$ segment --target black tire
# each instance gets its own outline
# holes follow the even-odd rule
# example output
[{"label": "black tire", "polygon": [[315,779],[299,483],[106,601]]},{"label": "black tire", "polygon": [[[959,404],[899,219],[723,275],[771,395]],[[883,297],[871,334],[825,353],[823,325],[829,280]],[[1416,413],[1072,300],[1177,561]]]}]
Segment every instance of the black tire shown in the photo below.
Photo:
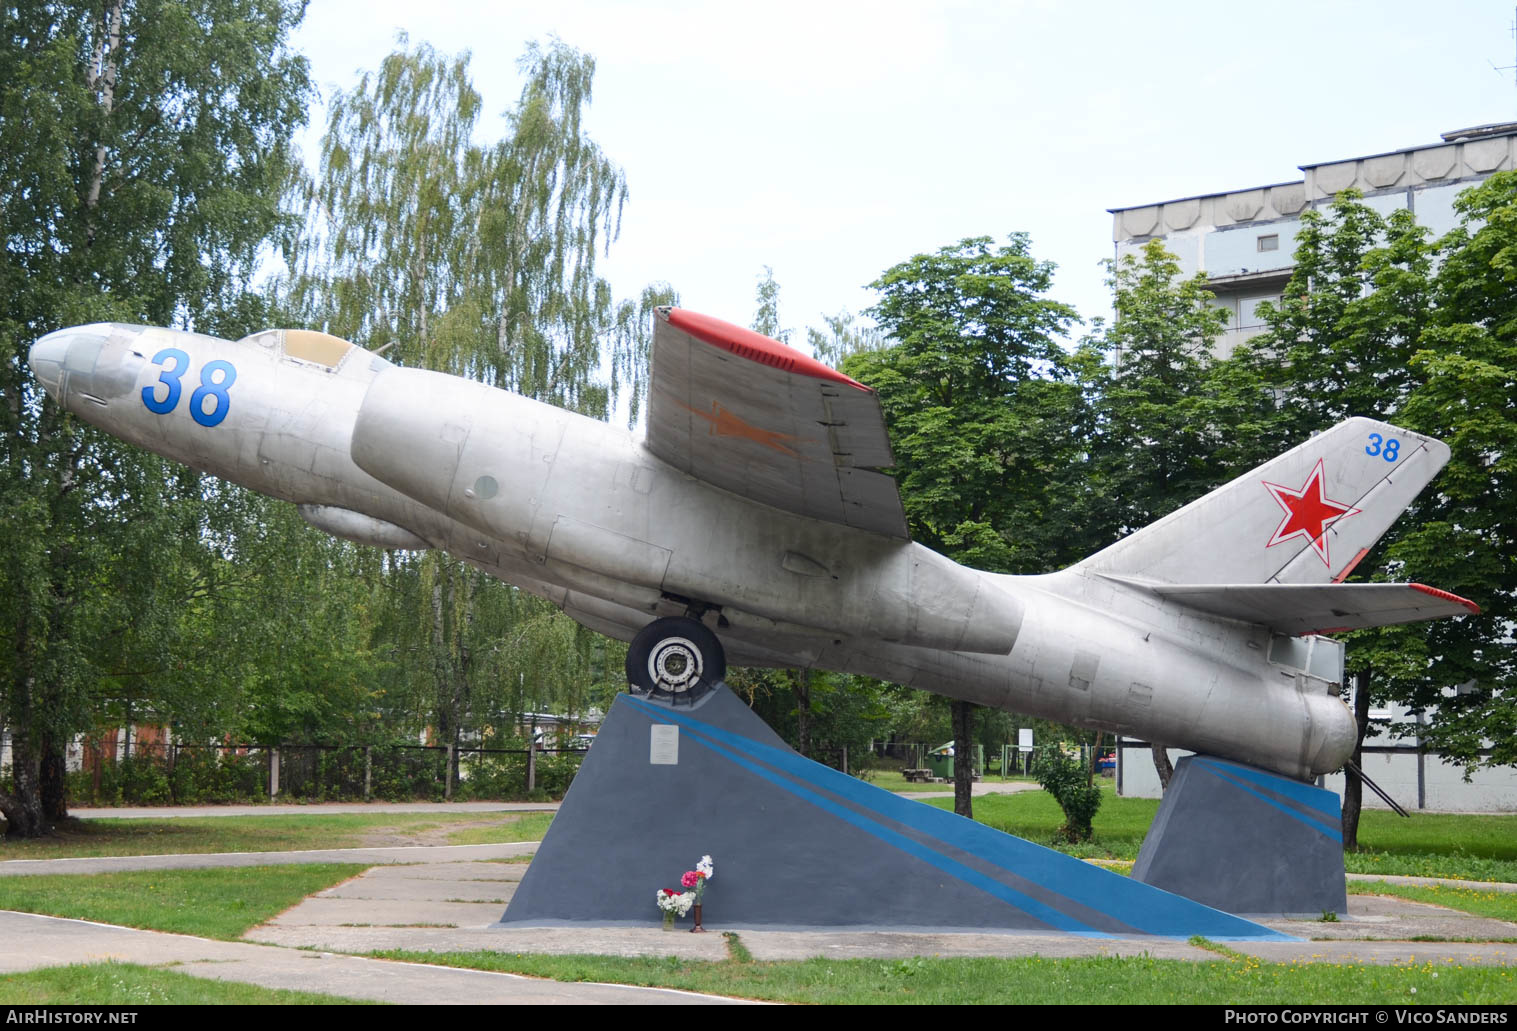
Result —
[{"label": "black tire", "polygon": [[690,703],[722,681],[726,671],[725,652],[717,637],[703,623],[684,617],[666,617],[650,623],[632,641],[626,658],[626,674],[630,686],[651,698]]}]

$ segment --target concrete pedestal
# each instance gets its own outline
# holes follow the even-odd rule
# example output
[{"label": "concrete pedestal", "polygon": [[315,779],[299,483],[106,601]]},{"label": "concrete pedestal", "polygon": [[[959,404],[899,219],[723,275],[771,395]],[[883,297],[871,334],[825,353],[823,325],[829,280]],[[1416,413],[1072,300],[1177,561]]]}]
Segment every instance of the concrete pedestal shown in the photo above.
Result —
[{"label": "concrete pedestal", "polygon": [[1346,911],[1346,889],[1342,849],[1340,800],[1335,793],[1255,767],[1206,756],[1188,756],[1180,760],[1131,875],[1135,879],[1231,913],[1316,915]]},{"label": "concrete pedestal", "polygon": [[1283,938],[1274,931],[882,789],[798,756],[723,685],[690,707],[673,708],[628,695],[619,695],[504,916],[504,926],[657,924],[656,890],[679,887],[679,877],[705,853],[714,857],[715,874],[705,893],[705,924],[710,928],[962,929],[1120,936],[1155,935],[1233,940]]}]

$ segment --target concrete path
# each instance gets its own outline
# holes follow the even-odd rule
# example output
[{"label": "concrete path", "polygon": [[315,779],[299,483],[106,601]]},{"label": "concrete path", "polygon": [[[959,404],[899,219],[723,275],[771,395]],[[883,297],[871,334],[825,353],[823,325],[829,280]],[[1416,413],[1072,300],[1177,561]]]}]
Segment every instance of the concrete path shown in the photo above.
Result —
[{"label": "concrete path", "polygon": [[[971,784],[972,797],[1000,794],[1008,794],[1042,790],[1038,783],[1017,781],[1005,782],[992,782],[980,781]],[[932,790],[914,791],[900,791],[894,792],[901,797],[916,799],[947,798],[955,797],[953,789],[950,784],[946,789],[940,788]]]},{"label": "concrete path", "polygon": [[167,819],[193,817],[286,815],[318,815],[352,813],[485,813],[508,812],[556,812],[560,803],[496,802],[481,802],[351,803],[273,804],[208,806],[95,808],[77,807],[69,809],[70,816],[82,819]]},{"label": "concrete path", "polygon": [[[390,949],[653,955],[716,960],[726,957],[725,941],[717,934],[664,933],[650,920],[648,927],[503,927],[495,925],[526,869],[525,865],[455,859],[451,862],[377,868],[311,897],[246,935],[249,940],[300,948],[360,953]],[[709,905],[708,928],[736,932],[755,959],[856,958],[903,958],[922,955],[981,956],[1037,956],[1139,955],[1209,962],[1221,958],[1214,952],[1179,941],[1152,938],[1106,939],[1051,935],[863,930],[775,930],[722,924],[718,897]],[[1265,924],[1304,940],[1286,945],[1284,955],[1304,960],[1333,943],[1311,939],[1396,939],[1404,946],[1401,952],[1376,947],[1363,953],[1367,963],[1372,952],[1384,952],[1389,963],[1410,950],[1424,956],[1517,965],[1517,946],[1507,944],[1410,942],[1414,938],[1517,939],[1517,925],[1399,899],[1374,896],[1351,896],[1349,913],[1341,921],[1265,920]]]},{"label": "concrete path", "polygon": [[[171,963],[193,975],[395,1002],[672,1003],[716,1001],[699,995],[620,987],[572,984],[334,955],[400,949],[418,952],[473,951],[666,956],[691,961],[725,959],[728,952],[724,935],[661,931],[651,914],[646,927],[502,927],[497,923],[527,866],[512,860],[533,854],[537,843],[457,846],[415,846],[294,852],[11,861],[0,863],[0,876],[51,873],[329,861],[360,862],[371,866],[365,873],[312,896],[247,934],[241,944],[0,911],[0,971],[111,959],[149,964]],[[1237,952],[1272,961],[1395,964],[1422,962],[1517,966],[1517,925],[1396,898],[1353,895],[1347,916],[1340,921],[1265,920],[1268,925],[1304,940],[1284,943],[1228,943]],[[1147,956],[1203,962],[1225,962],[1217,952],[1166,939],[1102,939],[1055,935],[829,930],[780,930],[723,925],[718,894],[708,906],[707,926],[714,932],[733,931],[758,960],[798,960],[812,957],[897,959],[918,956]],[[1505,890],[1511,886],[1456,881],[1461,886]],[[1385,877],[1403,883],[1433,883],[1424,879]]]},{"label": "concrete path", "polygon": [[1442,886],[1494,892],[1517,892],[1517,883],[1509,882],[1492,882],[1445,878],[1355,873],[1345,875],[1350,882],[1382,881],[1391,884],[1414,886]]},{"label": "concrete path", "polygon": [[[1351,895],[1347,917],[1338,920],[1265,918],[1260,923],[1291,935],[1310,940],[1314,948],[1328,941],[1363,941],[1372,939],[1407,942],[1417,939],[1471,939],[1477,942],[1517,939],[1517,924],[1391,896]],[[1509,954],[1511,958],[1500,962],[1517,962],[1517,946],[1502,943],[1497,950]],[[1441,947],[1436,943],[1416,942],[1418,952],[1426,944]]]},{"label": "concrete path", "polygon": [[451,1004],[705,1004],[734,1002],[726,998],[670,990],[545,980],[505,974],[358,958],[131,929],[82,921],[0,911],[0,972],[15,972],[59,965],[113,961],[155,966],[173,964],[176,971],[200,977],[394,1003],[420,1005]]},{"label": "concrete path", "polygon": [[392,846],[273,852],[251,852],[18,860],[0,861],[0,877],[52,874],[84,874],[134,870],[283,865],[307,863],[360,863],[374,865],[407,864],[463,860],[500,860],[531,856],[536,850],[538,842],[445,846]]}]

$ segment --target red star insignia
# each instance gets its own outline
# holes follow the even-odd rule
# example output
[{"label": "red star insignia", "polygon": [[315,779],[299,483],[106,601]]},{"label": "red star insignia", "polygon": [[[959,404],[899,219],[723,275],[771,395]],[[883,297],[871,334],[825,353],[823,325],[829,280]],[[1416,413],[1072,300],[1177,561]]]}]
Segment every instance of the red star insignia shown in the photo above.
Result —
[{"label": "red star insignia", "polygon": [[1360,510],[1349,505],[1327,499],[1324,490],[1324,463],[1320,459],[1303,486],[1297,489],[1264,481],[1264,485],[1285,514],[1266,546],[1270,547],[1296,537],[1305,537],[1324,564],[1331,568],[1326,530],[1338,520],[1358,513]]}]

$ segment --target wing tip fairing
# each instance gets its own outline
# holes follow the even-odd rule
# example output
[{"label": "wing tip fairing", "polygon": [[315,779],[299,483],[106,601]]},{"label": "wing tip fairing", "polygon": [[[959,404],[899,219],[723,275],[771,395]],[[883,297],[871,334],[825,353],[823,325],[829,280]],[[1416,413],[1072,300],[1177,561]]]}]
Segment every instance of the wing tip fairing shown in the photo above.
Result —
[{"label": "wing tip fairing", "polygon": [[784,371],[840,383],[868,392],[870,388],[785,344],[756,332],[716,318],[680,308],[662,307],[657,311],[669,324],[708,344],[748,360]]},{"label": "wing tip fairing", "polygon": [[1480,615],[1482,611],[1479,605],[1474,602],[1450,592],[1419,583],[1409,583],[1407,586],[1414,590],[1431,596],[1438,599],[1462,606],[1472,615]]}]

